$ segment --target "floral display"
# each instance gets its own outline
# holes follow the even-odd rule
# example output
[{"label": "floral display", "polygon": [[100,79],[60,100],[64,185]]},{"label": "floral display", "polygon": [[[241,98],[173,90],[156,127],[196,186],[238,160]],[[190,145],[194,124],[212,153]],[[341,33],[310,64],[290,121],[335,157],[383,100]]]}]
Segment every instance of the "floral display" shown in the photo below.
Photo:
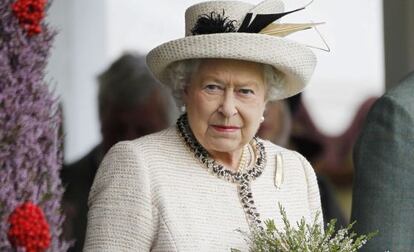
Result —
[{"label": "floral display", "polygon": [[[258,229],[248,233],[239,230],[240,233],[244,235],[249,247],[249,252],[356,252],[372,238],[378,233],[376,232],[359,236],[352,231],[353,223],[344,228],[338,230],[335,228],[336,220],[331,220],[324,231],[323,225],[318,224],[320,213],[316,215],[312,224],[306,223],[303,217],[295,226],[289,222],[286,212],[283,207],[279,204],[279,209],[284,225],[282,228],[276,226],[274,220],[268,220],[264,221],[265,225],[264,230]],[[240,252],[240,250],[233,248],[230,252]]]},{"label": "floral display", "polygon": [[62,139],[60,131],[61,119],[58,107],[58,99],[53,95],[45,81],[45,70],[51,46],[55,33],[45,24],[44,19],[48,3],[43,0],[2,0],[0,6],[0,184],[0,251],[66,251],[70,245],[60,239],[63,220],[60,208],[60,203],[63,191],[59,175],[59,171],[62,164]]}]

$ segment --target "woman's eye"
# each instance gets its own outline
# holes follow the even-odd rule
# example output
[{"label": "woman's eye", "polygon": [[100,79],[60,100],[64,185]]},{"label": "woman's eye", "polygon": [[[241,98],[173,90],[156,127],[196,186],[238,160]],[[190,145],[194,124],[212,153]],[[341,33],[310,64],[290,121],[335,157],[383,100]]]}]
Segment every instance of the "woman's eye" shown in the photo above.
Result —
[{"label": "woman's eye", "polygon": [[221,90],[221,87],[218,85],[213,84],[209,84],[205,86],[205,88],[206,90],[211,91]]},{"label": "woman's eye", "polygon": [[244,95],[247,95],[254,94],[254,91],[251,89],[240,89],[239,92]]}]

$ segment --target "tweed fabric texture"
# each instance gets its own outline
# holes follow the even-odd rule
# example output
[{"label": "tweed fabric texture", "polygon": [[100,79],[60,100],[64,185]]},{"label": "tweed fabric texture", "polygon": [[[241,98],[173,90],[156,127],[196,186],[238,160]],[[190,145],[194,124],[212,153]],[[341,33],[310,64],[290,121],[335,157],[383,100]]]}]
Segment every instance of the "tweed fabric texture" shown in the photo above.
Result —
[{"label": "tweed fabric texture", "polygon": [[365,252],[384,251],[414,251],[414,182],[414,102],[413,98],[414,90],[414,71],[397,86],[378,99],[368,114],[364,127],[354,149],[354,156],[355,172],[353,193],[352,214],[351,219],[357,221],[355,231],[359,233],[367,233],[378,230],[378,234],[360,250]]},{"label": "tweed fabric texture", "polygon": [[147,62],[149,67],[155,76],[164,84],[169,85],[169,77],[166,68],[172,63],[178,60],[201,58],[217,58],[242,60],[256,62],[270,65],[277,69],[284,74],[285,81],[283,87],[278,88],[280,91],[276,98],[281,99],[288,97],[301,92],[313,73],[316,62],[316,58],[312,51],[293,41],[282,38],[267,35],[244,33],[220,33],[218,34],[213,34],[192,36],[168,42],[156,48],[149,53],[147,57]]},{"label": "tweed fabric texture", "polygon": [[[230,251],[230,248],[237,248],[244,251],[248,249],[243,236],[237,230],[249,231],[249,226],[238,195],[237,184],[222,180],[207,171],[184,144],[175,127],[132,141],[121,142],[114,146],[105,157],[99,169],[90,193],[89,203],[88,226],[84,251]],[[267,141],[263,141],[268,158],[263,174],[250,184],[257,209],[263,219],[274,218],[277,225],[282,225],[277,203],[279,202],[285,207],[289,220],[293,223],[304,217],[309,223],[317,211],[321,211],[319,193],[314,172],[308,162],[300,154],[279,147]],[[284,162],[284,182],[279,190],[274,186],[276,153],[282,153]]]},{"label": "tweed fabric texture", "polygon": [[316,57],[311,49],[297,42],[285,38],[262,34],[254,33],[240,33],[234,32],[197,35],[192,35],[191,30],[194,26],[198,18],[202,15],[209,14],[213,11],[220,14],[224,13],[230,20],[237,20],[234,24],[237,29],[247,13],[259,14],[279,13],[284,11],[283,2],[278,0],[267,0],[256,6],[238,1],[210,1],[197,4],[188,8],[185,14],[186,32],[186,37],[167,42],[151,50],[147,56],[147,63],[150,69],[158,80],[168,86],[170,85],[168,70],[168,66],[177,61],[189,59],[216,58],[242,60],[266,64],[272,66],[284,75],[285,82],[283,86],[278,88],[281,92],[274,98],[281,99],[297,94],[302,91],[310,79],[316,66]]}]

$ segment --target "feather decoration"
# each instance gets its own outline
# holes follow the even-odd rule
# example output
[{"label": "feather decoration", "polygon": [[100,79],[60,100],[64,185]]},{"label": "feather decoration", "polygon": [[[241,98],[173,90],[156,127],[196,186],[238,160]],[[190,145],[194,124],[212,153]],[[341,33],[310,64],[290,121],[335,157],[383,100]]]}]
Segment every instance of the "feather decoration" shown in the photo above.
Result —
[{"label": "feather decoration", "polygon": [[[242,22],[237,32],[258,33],[270,24],[287,15],[298,11],[303,10],[309,6],[315,0],[311,0],[309,3],[302,7],[291,11],[279,13],[267,14],[261,13],[263,14],[257,13],[266,9],[270,2],[274,2],[271,0],[264,0],[247,13]],[[253,15],[255,18],[252,20]],[[258,14],[254,16],[255,15],[253,14]]]},{"label": "feather decoration", "polygon": [[[248,11],[245,13],[262,14],[267,14],[284,12],[285,8],[285,4],[281,1],[276,0],[264,0],[252,8]],[[275,11],[275,10],[280,10],[276,12]]]},{"label": "feather decoration", "polygon": [[262,29],[266,27],[270,24],[276,21],[284,16],[304,9],[306,7],[303,7],[298,9],[287,12],[271,14],[257,14],[253,20],[254,21],[251,21],[253,14],[254,13],[247,13],[244,19],[243,20],[241,25],[237,32],[254,33],[259,33]]},{"label": "feather decoration", "polygon": [[235,32],[236,30],[235,25],[234,27],[235,20],[231,20],[227,17],[225,15],[224,9],[221,14],[219,13],[214,12],[214,11],[209,14],[200,15],[195,25],[191,31],[192,35],[211,34],[216,33]]},{"label": "feather decoration", "polygon": [[286,23],[280,24],[274,23],[270,24],[258,33],[263,34],[270,35],[274,36],[283,37],[299,31],[310,29],[318,25],[324,24],[323,22],[321,23],[312,23],[292,24]]}]

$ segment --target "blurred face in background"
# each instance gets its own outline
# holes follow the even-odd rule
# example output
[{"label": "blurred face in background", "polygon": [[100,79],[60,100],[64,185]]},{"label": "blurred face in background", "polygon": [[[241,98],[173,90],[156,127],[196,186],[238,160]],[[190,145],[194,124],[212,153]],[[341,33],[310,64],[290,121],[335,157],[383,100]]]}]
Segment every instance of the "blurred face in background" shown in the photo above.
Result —
[{"label": "blurred face in background", "polygon": [[291,117],[289,109],[286,101],[282,100],[276,101],[268,102],[266,108],[264,115],[265,119],[261,125],[258,131],[257,136],[263,139],[268,140],[278,145],[283,146],[287,146],[291,130]]},{"label": "blurred face in background", "polygon": [[106,153],[114,144],[120,141],[128,140],[132,140],[148,134],[163,130],[169,126],[168,113],[165,98],[158,90],[154,90],[150,96],[143,103],[128,107],[125,106],[121,107],[114,104],[109,104],[101,114],[101,131],[103,139],[103,148]]}]

